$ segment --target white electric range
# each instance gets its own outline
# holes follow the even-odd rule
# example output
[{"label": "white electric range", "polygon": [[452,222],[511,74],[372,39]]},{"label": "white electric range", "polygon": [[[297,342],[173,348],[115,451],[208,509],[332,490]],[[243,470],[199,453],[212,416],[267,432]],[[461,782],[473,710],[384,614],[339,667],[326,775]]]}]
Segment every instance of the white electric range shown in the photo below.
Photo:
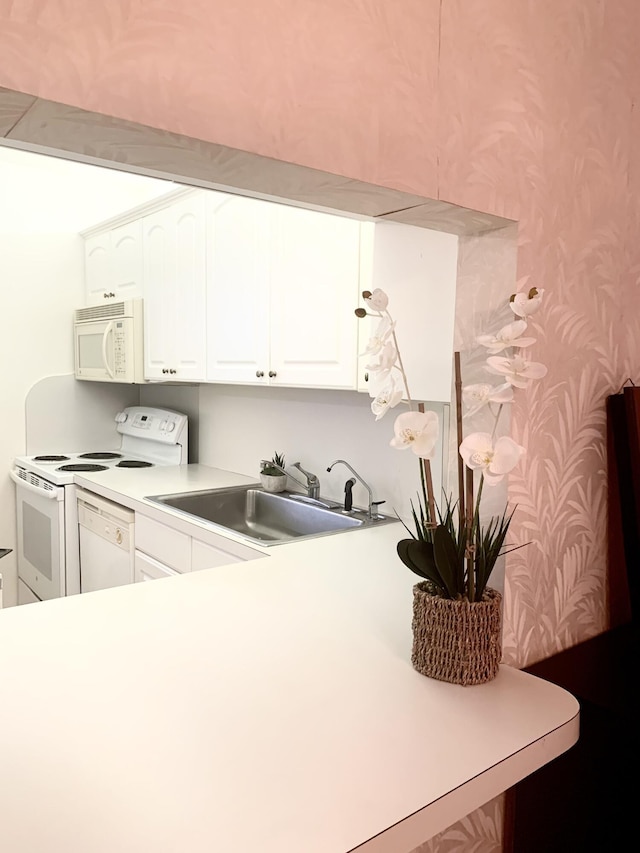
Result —
[{"label": "white electric range", "polygon": [[188,460],[188,420],[186,415],[174,411],[149,407],[133,406],[115,414],[114,448],[98,450],[44,454],[16,457],[10,476],[16,484],[18,591],[18,604],[76,594],[81,591],[79,551],[78,513],[74,478],[76,473],[185,464]]}]

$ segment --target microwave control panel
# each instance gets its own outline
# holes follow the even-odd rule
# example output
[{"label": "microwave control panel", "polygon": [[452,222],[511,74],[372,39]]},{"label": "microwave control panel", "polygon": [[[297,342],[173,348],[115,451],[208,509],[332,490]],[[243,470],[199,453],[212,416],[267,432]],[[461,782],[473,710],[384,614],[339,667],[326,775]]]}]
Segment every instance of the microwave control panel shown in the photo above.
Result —
[{"label": "microwave control panel", "polygon": [[125,325],[123,321],[116,321],[114,324],[114,372],[117,377],[125,377],[127,365],[126,358],[126,344],[125,346],[126,336]]}]

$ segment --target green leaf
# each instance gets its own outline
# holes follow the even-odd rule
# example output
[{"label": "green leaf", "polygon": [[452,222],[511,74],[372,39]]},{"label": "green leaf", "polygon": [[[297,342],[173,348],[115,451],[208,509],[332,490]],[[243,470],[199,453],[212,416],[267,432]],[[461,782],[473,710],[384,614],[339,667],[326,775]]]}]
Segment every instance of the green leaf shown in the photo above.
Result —
[{"label": "green leaf", "polygon": [[459,551],[452,533],[444,525],[440,524],[435,528],[433,547],[435,563],[450,598],[456,598],[463,590],[458,589]]},{"label": "green leaf", "polygon": [[476,578],[475,599],[480,601],[498,557],[505,553],[503,549],[504,543],[515,509],[508,516],[506,511],[499,517],[492,517],[485,527],[477,530],[475,540],[476,548],[475,571]]},{"label": "green leaf", "polygon": [[397,553],[403,563],[419,576],[430,581],[445,593],[446,588],[435,563],[432,544],[422,540],[406,539],[397,543]]}]

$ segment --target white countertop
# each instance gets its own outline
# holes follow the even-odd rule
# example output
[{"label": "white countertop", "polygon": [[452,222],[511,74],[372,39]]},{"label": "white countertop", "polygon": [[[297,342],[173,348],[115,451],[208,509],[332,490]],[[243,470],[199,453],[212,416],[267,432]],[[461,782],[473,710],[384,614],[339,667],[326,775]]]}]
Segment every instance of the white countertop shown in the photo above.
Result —
[{"label": "white countertop", "polygon": [[[579,705],[573,696],[558,687],[504,665],[492,683],[465,688],[428,679],[411,669],[411,591],[416,578],[399,562],[394,545],[406,533],[399,523],[268,548],[268,558],[171,578],[0,611],[0,830],[3,848],[12,853],[124,853],[152,850],[156,853],[406,853],[569,748],[578,737]],[[78,484],[146,512],[145,495],[250,482],[248,478],[195,465],[155,470],[78,478]]]}]

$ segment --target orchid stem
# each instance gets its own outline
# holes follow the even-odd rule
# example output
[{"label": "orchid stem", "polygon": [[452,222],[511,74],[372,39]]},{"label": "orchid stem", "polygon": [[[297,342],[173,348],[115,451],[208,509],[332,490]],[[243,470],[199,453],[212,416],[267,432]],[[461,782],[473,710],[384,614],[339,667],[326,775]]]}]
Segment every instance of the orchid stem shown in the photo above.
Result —
[{"label": "orchid stem", "polygon": [[394,347],[396,351],[397,362],[398,362],[397,366],[401,373],[407,400],[411,410],[413,406],[413,403],[408,386],[408,382],[399,348],[394,325],[393,320],[389,312],[385,310],[384,314],[379,316],[386,316],[391,326],[391,331]]},{"label": "orchid stem", "polygon": [[[428,520],[432,530],[437,524],[436,519],[435,501],[433,489],[432,473],[429,459],[420,458],[420,466],[422,487],[425,504],[428,508]],[[423,413],[424,411],[424,403],[418,403],[418,410]],[[426,495],[425,492],[425,483],[426,485]]]}]

